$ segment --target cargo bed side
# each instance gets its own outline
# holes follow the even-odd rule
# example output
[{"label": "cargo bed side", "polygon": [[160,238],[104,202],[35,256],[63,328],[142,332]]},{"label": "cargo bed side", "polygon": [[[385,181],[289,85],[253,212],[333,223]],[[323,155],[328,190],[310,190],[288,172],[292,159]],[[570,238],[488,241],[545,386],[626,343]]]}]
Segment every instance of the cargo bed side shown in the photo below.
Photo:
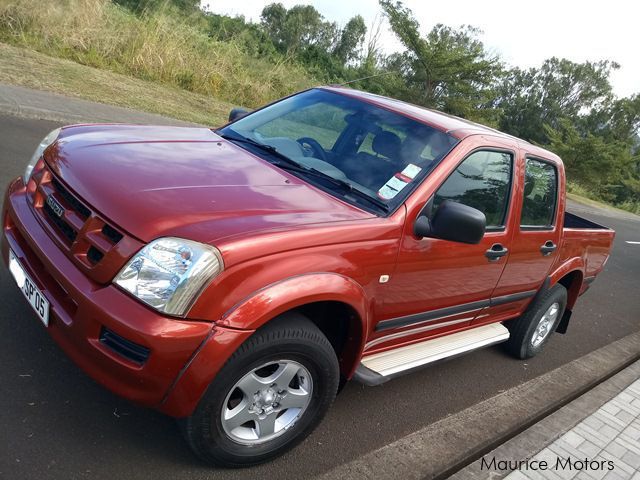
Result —
[{"label": "cargo bed side", "polygon": [[581,258],[584,266],[584,281],[589,284],[596,275],[601,272],[609,256],[616,233],[611,229],[574,214],[567,212],[565,214],[562,240],[558,262],[558,266],[577,258]]}]

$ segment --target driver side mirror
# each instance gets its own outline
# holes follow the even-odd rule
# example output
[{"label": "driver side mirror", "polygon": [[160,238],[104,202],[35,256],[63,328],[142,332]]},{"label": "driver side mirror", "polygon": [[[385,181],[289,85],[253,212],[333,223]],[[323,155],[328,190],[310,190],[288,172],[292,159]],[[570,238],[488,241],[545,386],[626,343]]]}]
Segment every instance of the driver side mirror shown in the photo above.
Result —
[{"label": "driver side mirror", "polygon": [[426,237],[437,238],[457,242],[471,244],[478,244],[482,239],[484,235],[486,227],[486,217],[481,211],[469,206],[449,200],[445,200],[437,209],[431,220],[423,210],[414,223],[414,231],[415,235],[421,238]]},{"label": "driver side mirror", "polygon": [[242,108],[233,108],[230,112],[228,118],[228,122],[232,122],[241,118],[247,115],[250,111],[246,109]]}]

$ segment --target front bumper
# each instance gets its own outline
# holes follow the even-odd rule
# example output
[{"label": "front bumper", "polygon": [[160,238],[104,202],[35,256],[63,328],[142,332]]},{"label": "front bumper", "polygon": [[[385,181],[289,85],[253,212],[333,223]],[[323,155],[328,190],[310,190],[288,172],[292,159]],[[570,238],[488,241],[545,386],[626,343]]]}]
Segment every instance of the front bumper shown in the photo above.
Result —
[{"label": "front bumper", "polygon": [[[220,367],[250,332],[222,329],[209,322],[182,320],[165,317],[153,311],[112,285],[97,284],[80,271],[56,245],[44,229],[28,201],[22,179],[17,179],[9,185],[4,201],[3,214],[2,256],[6,264],[11,249],[25,269],[50,302],[50,321],[47,330],[69,357],[94,379],[115,393],[141,405],[157,408],[170,415],[181,416],[191,413],[206,386],[194,380],[205,376],[192,369],[192,364],[207,364],[207,378]],[[148,358],[142,363],[136,363],[101,341],[100,336],[106,329],[125,339],[149,350]],[[196,358],[202,350],[215,354],[216,360]],[[170,396],[173,389],[180,392],[177,399]],[[188,384],[191,388],[184,394]]]}]

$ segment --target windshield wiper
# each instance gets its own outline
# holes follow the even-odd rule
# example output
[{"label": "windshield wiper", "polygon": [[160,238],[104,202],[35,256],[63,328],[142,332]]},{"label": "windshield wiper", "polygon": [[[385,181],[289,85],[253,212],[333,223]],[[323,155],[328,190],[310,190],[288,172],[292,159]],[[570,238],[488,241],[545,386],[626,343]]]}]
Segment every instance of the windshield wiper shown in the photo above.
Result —
[{"label": "windshield wiper", "polygon": [[344,180],[334,177],[314,168],[310,168],[306,167],[278,151],[276,147],[259,142],[249,137],[217,133],[224,139],[241,143],[245,143],[265,151],[281,160],[283,162],[269,162],[285,170],[296,172],[304,175],[308,175],[323,179],[342,189],[375,206],[386,213],[389,209],[388,205],[382,201],[367,194],[361,191],[348,182]]},{"label": "windshield wiper", "polygon": [[245,143],[253,146],[269,153],[290,165],[301,169],[306,170],[302,165],[278,151],[277,148],[271,145],[259,142],[249,137],[238,135],[233,135],[218,133],[219,136],[227,140],[240,143]]},{"label": "windshield wiper", "polygon": [[298,172],[304,175],[312,176],[323,179],[349,193],[354,195],[363,200],[375,206],[385,212],[389,211],[388,205],[382,201],[367,194],[358,189],[350,183],[344,180],[334,177],[314,168],[305,167],[299,164],[295,165],[297,162],[291,160],[292,163],[281,164],[279,163],[273,163],[277,166],[286,170]]}]

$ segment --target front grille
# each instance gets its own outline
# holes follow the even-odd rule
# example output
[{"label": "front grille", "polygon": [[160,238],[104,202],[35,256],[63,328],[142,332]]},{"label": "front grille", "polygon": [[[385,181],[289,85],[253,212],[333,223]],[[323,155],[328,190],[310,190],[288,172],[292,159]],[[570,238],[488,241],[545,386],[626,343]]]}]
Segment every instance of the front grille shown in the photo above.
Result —
[{"label": "front grille", "polygon": [[52,184],[59,196],[61,196],[66,203],[68,205],[81,216],[84,221],[91,215],[91,211],[72,195],[56,178],[52,178]]},{"label": "front grille", "polygon": [[44,202],[43,209],[50,221],[52,223],[57,226],[66,239],[67,239],[71,242],[75,241],[77,237],[77,233],[72,227],[59,217],[47,203]]},{"label": "front grille", "polygon": [[138,365],[143,365],[147,360],[150,353],[150,349],[129,340],[102,326],[99,341],[121,356]]},{"label": "front grille", "polygon": [[108,224],[105,224],[102,230],[103,235],[113,242],[113,244],[117,244],[123,237],[123,235]]},{"label": "front grille", "polygon": [[98,250],[98,249],[93,246],[91,246],[87,252],[87,257],[89,261],[92,265],[95,265],[101,261],[104,256],[104,254]]},{"label": "front grille", "polygon": [[[132,253],[140,248],[140,243],[124,235],[90,208],[43,163],[31,176],[35,184],[32,197],[34,209],[40,214],[43,223],[47,224],[53,236],[57,238],[61,247],[97,282],[104,283],[111,281],[113,277],[130,257]],[[59,205],[60,211],[54,209],[46,200],[50,197],[56,202],[51,202],[54,206]]]}]

